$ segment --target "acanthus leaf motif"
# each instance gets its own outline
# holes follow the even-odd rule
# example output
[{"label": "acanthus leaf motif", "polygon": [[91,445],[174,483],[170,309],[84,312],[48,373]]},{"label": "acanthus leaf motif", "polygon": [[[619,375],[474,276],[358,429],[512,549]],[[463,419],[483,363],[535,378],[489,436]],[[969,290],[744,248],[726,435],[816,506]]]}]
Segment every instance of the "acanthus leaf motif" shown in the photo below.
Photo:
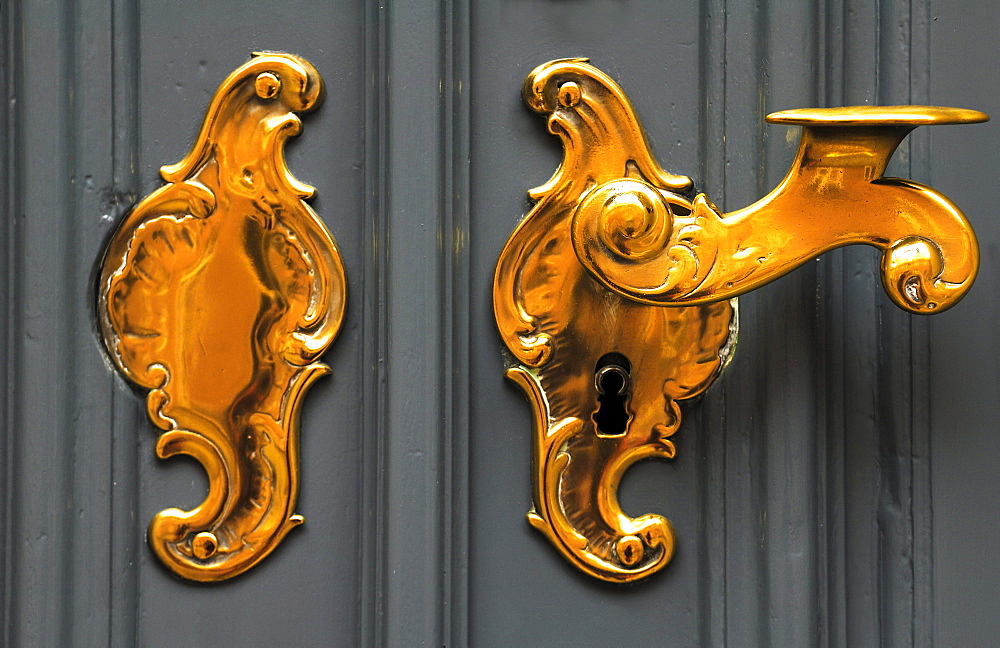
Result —
[{"label": "acanthus leaf motif", "polygon": [[283,154],[285,140],[302,129],[297,113],[313,109],[322,96],[322,79],[309,62],[290,54],[260,53],[228,76],[214,96],[195,145],[183,161],[160,170],[168,184],[141,201],[123,220],[106,248],[99,288],[100,329],[110,358],[123,375],[148,391],[147,408],[154,423],[163,430],[155,449],[161,459],[184,453],[201,462],[209,477],[209,491],[204,501],[192,510],[166,509],[149,523],[148,541],[161,562],[181,577],[201,581],[218,581],[242,573],[270,554],[290,529],[304,520],[294,510],[298,492],[298,417],[306,389],[329,369],[316,360],[335,338],[343,318],[347,282],[340,254],[326,226],[303,200],[314,192],[289,174]]},{"label": "acanthus leaf motif", "polygon": [[[718,374],[735,335],[734,305],[728,301],[702,306],[667,308],[642,303],[606,289],[580,261],[573,231],[583,219],[605,252],[621,252],[642,260],[662,253],[687,258],[698,245],[693,203],[682,193],[691,187],[690,179],[668,173],[655,162],[627,97],[608,76],[578,58],[549,62],[530,73],[523,87],[526,104],[547,117],[550,131],[562,140],[566,156],[550,181],[528,193],[537,202],[511,235],[498,261],[494,284],[493,304],[498,328],[516,363],[506,374],[526,394],[533,413],[532,475],[534,508],[527,516],[567,560],[586,573],[611,582],[631,582],[656,572],[671,560],[675,547],[674,530],[664,517],[653,513],[633,518],[622,512],[615,493],[624,472],[635,462],[649,457],[672,458],[676,451],[672,436],[681,422],[677,401],[699,395]],[[597,423],[600,391],[594,377],[611,368],[623,378],[624,431],[602,429]],[[690,239],[670,247],[674,213],[688,215],[680,227]],[[687,264],[678,260],[679,271],[694,275],[700,268],[696,259]],[[596,218],[581,218],[589,210]]]},{"label": "acanthus leaf motif", "polygon": [[[529,107],[545,116],[550,132],[562,140],[565,158],[549,181],[528,193],[538,201],[512,234],[500,256],[494,281],[494,311],[500,335],[517,363],[507,374],[525,392],[534,412],[533,480],[535,508],[528,517],[580,570],[607,581],[628,582],[647,576],[664,566],[672,553],[673,533],[665,519],[655,514],[632,519],[621,511],[616,498],[617,485],[629,465],[648,456],[671,458],[676,450],[670,438],[681,422],[677,401],[698,395],[712,382],[731,355],[737,328],[735,298],[783,275],[827,251],[850,244],[867,244],[882,250],[882,285],[898,307],[926,315],[953,307],[970,288],[980,263],[975,235],[961,211],[941,193],[913,181],[882,176],[891,156],[909,132],[919,125],[983,122],[989,117],[980,111],[932,106],[867,106],[792,110],[768,115],[768,122],[802,125],[799,147],[788,173],[775,189],[748,207],[724,214],[702,194],[687,199],[692,183],[688,178],[667,173],[656,163],[631,104],[615,81],[583,59],[561,59],[538,66],[526,79],[522,94]],[[624,432],[604,430],[597,421],[595,379],[612,363],[629,388],[616,400],[627,412],[599,412],[602,421],[626,421]]]}]

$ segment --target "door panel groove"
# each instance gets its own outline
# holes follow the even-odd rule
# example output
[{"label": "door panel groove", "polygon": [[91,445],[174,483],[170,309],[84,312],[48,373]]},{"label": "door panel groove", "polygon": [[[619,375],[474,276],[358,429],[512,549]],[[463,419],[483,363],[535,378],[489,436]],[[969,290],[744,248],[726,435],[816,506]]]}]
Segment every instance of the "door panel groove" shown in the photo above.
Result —
[{"label": "door panel groove", "polygon": [[[488,298],[498,253],[529,205],[524,191],[547,181],[561,160],[560,143],[520,101],[521,82],[534,66],[557,57],[584,56],[622,83],[665,169],[695,176],[697,188],[727,210],[750,204],[781,179],[795,150],[797,133],[762,121],[769,111],[798,107],[906,103],[954,104],[998,112],[989,30],[998,20],[996,4],[981,0],[814,0],[806,3],[559,0],[286,3],[279,9],[257,0],[226,3],[74,0],[3,4],[2,221],[0,225],[0,359],[1,645],[132,645],[259,643],[366,645],[607,645],[615,643],[729,645],[977,645],[996,634],[990,608],[1000,577],[992,565],[999,349],[992,285],[1000,267],[996,225],[990,218],[998,125],[916,130],[899,150],[888,173],[935,185],[962,206],[979,233],[984,261],[977,284],[959,307],[929,320],[900,313],[882,293],[876,253],[867,248],[837,250],[740,300],[741,338],[730,366],[703,398],[685,405],[674,461],[637,463],[621,481],[623,508],[669,516],[678,535],[677,555],[663,573],[631,588],[594,583],[572,571],[524,519],[531,506],[529,407],[503,376],[505,362]],[[155,460],[156,433],[135,393],[110,370],[94,331],[94,268],[108,235],[136,199],[161,185],[158,168],[183,156],[218,82],[255,49],[281,49],[308,57],[325,77],[328,96],[287,149],[292,173],[319,189],[313,207],[336,236],[349,271],[348,312],[343,331],[324,358],[334,375],[317,384],[303,412],[300,511],[307,519],[258,570],[215,589],[178,582],[154,562],[144,540],[149,517],[175,498],[202,498],[205,477],[192,465]]]},{"label": "door panel groove", "polygon": [[387,326],[387,289],[388,265],[386,203],[388,181],[383,168],[386,161],[387,132],[386,125],[388,81],[386,66],[386,9],[370,2],[365,12],[365,106],[364,123],[365,133],[365,228],[364,249],[370,253],[364,263],[365,285],[370,287],[370,294],[363,303],[363,343],[370,373],[364,380],[363,402],[369,405],[364,409],[361,446],[360,494],[362,499],[359,529],[360,543],[360,563],[369,567],[359,570],[360,607],[358,636],[363,646],[384,645],[385,627],[388,621],[385,616],[385,594],[387,571],[384,537],[386,525],[385,451],[388,413],[386,390],[388,353]]}]

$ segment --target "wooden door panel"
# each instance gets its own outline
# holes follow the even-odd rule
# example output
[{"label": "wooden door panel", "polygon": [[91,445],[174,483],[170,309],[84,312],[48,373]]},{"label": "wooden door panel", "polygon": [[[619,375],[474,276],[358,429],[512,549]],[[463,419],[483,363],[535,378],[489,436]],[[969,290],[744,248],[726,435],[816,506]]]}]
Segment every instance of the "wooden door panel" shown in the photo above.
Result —
[{"label": "wooden door panel", "polygon": [[[990,31],[1000,10],[986,0],[809,3],[512,0],[400,3],[129,2],[122,0],[4,3],[2,166],[0,369],[0,461],[3,645],[312,645],[694,645],[944,645],[985,643],[997,633],[991,605],[999,583],[992,560],[996,409],[997,327],[992,291],[1000,233],[991,219],[996,125],[918,129],[898,152],[889,171],[937,187],[963,208],[980,235],[982,274],[964,302],[943,315],[918,319],[893,307],[879,285],[877,252],[866,248],[837,250],[740,300],[740,340],[730,367],[702,398],[684,406],[676,460],[642,462],[627,473],[620,494],[626,512],[666,514],[678,534],[677,556],[663,572],[636,586],[610,586],[577,573],[524,518],[531,505],[529,408],[517,388],[503,379],[505,360],[489,301],[499,249],[530,205],[524,192],[548,180],[562,157],[559,143],[521,102],[520,84],[533,67],[557,57],[587,56],[627,91],[665,168],[689,175],[722,209],[752,203],[781,179],[795,150],[797,132],[762,122],[771,110],[821,105],[919,103],[966,106],[999,115]],[[324,358],[334,373],[311,389],[303,412],[300,511],[307,518],[266,561],[232,581],[210,587],[179,581],[159,565],[144,542],[145,525],[158,510],[200,502],[206,479],[193,461],[154,459],[155,432],[138,395],[113,373],[95,335],[94,288],[98,254],[126,209],[160,184],[158,168],[184,156],[218,83],[257,48],[304,55],[323,74],[328,95],[289,147],[289,168],[319,191],[312,205],[336,237],[348,270],[348,309],[342,332]]]}]

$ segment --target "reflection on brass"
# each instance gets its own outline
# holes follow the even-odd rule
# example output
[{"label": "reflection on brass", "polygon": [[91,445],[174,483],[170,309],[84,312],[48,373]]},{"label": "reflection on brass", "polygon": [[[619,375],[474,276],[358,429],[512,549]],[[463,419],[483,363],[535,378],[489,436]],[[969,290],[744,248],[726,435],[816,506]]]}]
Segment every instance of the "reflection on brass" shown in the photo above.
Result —
[{"label": "reflection on brass", "polygon": [[580,58],[547,62],[528,75],[522,93],[528,106],[547,117],[549,131],[561,138],[566,156],[550,181],[528,193],[537,203],[512,234],[500,256],[494,282],[494,312],[501,336],[517,362],[506,373],[526,393],[533,410],[532,472],[534,508],[527,517],[573,565],[596,578],[627,583],[650,575],[668,563],[674,553],[674,535],[668,520],[652,513],[631,519],[619,507],[616,495],[621,476],[632,463],[651,456],[673,458],[676,449],[670,438],[681,424],[677,401],[698,395],[712,383],[731,354],[737,331],[735,297],[777,278],[829,249],[862,242],[881,248],[884,287],[897,305],[916,313],[937,313],[955,304],[969,289],[978,268],[978,249],[972,229],[956,206],[935,190],[911,181],[881,176],[893,151],[917,125],[982,122],[989,118],[979,111],[922,106],[866,107],[783,111],[768,116],[768,122],[802,125],[802,139],[790,172],[775,190],[751,206],[723,215],[702,193],[691,199],[692,180],[664,171],[655,160],[628,98],[612,79]]},{"label": "reflection on brass", "polygon": [[208,472],[209,493],[191,512],[171,508],[158,513],[149,524],[148,541],[158,557],[177,575],[197,581],[218,581],[244,572],[270,553],[290,529],[304,521],[294,511],[298,490],[298,418],[305,391],[329,369],[317,361],[339,331],[345,306],[345,275],[341,257],[326,226],[304,202],[315,190],[292,177],[284,160],[284,142],[301,131],[298,113],[313,109],[322,97],[322,78],[306,60],[287,54],[260,53],[230,75],[214,95],[194,147],[181,162],[160,169],[167,184],[144,199],[125,217],[108,245],[102,265],[98,309],[103,341],[115,366],[130,380],[147,391],[148,416],[162,431],[155,450],[161,459],[184,453],[197,459]]}]

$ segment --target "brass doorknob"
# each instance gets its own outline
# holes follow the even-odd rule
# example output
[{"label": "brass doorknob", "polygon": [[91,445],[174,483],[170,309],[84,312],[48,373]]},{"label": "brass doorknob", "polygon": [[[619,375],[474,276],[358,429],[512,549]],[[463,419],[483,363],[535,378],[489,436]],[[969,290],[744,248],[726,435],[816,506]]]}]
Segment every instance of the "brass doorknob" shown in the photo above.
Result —
[{"label": "brass doorknob", "polygon": [[772,192],[747,208],[723,214],[702,193],[690,199],[691,179],[666,172],[655,160],[630,102],[615,81],[583,59],[562,59],[543,64],[528,75],[523,88],[524,102],[547,118],[549,131],[563,140],[564,159],[550,181],[528,193],[537,203],[510,237],[499,258],[494,283],[494,311],[500,334],[516,362],[506,373],[526,393],[533,411],[532,473],[534,508],[527,516],[571,563],[592,576],[614,582],[634,581],[654,573],[670,561],[676,540],[668,520],[656,514],[631,518],[622,511],[616,499],[617,485],[628,466],[648,456],[673,457],[676,449],[670,438],[681,424],[677,401],[697,396],[713,382],[731,355],[737,326],[733,298],[769,282],[830,249],[862,242],[882,249],[882,283],[895,304],[914,313],[938,313],[954,305],[969,290],[979,265],[975,234],[959,209],[947,197],[920,183],[882,176],[893,152],[911,130],[921,125],[983,122],[989,117],[980,111],[926,106],[872,106],[784,111],[768,115],[768,122],[803,126],[799,148],[788,174]]}]

